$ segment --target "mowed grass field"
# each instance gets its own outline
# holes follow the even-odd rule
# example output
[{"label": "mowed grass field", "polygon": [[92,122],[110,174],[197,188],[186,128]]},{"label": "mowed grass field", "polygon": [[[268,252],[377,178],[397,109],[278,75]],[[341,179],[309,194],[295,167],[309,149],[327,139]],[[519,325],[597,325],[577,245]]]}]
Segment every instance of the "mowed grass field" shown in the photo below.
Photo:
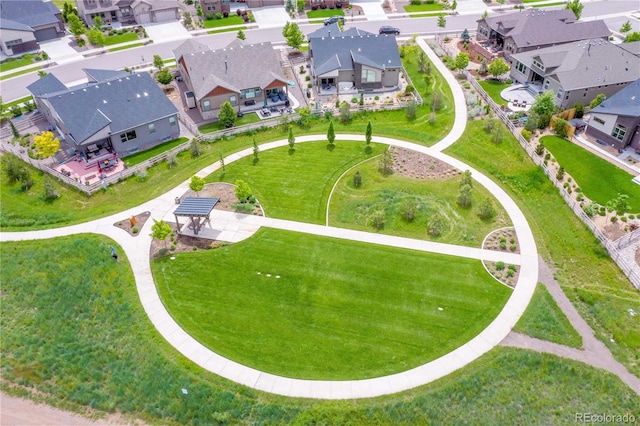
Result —
[{"label": "mowed grass field", "polygon": [[310,379],[360,379],[400,372],[415,367],[449,352],[472,338],[493,320],[511,294],[511,290],[492,279],[477,261],[264,228],[249,240],[207,252],[177,254],[175,261],[166,257],[153,262],[152,269],[163,302],[176,321],[190,334],[215,352],[248,366],[283,376]]},{"label": "mowed grass field", "polygon": [[2,355],[0,363],[3,373],[2,391],[96,417],[116,412],[120,423],[135,424],[137,418],[148,424],[322,424],[403,425],[434,424],[495,423],[560,424],[573,422],[575,411],[637,413],[640,397],[613,375],[578,362],[524,350],[498,347],[462,369],[436,382],[398,394],[362,400],[330,401],[285,398],[260,392],[229,382],[194,365],[170,347],[150,323],[140,303],[127,258],[119,247],[120,263],[113,262],[108,253],[113,241],[92,234],[47,240],[2,243],[3,264],[2,277]]},{"label": "mowed grass field", "polygon": [[[495,229],[512,225],[503,208],[488,191],[476,183],[473,187],[473,205],[468,208],[461,208],[456,201],[460,186],[461,176],[422,180],[402,176],[395,174],[384,176],[378,171],[379,157],[354,167],[338,182],[332,195],[329,211],[329,221],[330,225],[411,238],[419,238],[442,242],[479,247],[486,235]],[[497,212],[496,218],[488,221],[481,220],[478,214],[478,206],[486,197],[490,197]],[[444,222],[443,231],[438,237],[428,233],[428,222],[437,213]],[[372,217],[378,212],[384,212],[384,225],[379,231],[372,225]],[[353,176],[357,171],[362,178],[362,185],[356,189],[353,183]],[[408,220],[404,215],[409,205],[413,207],[414,219]]]},{"label": "mowed grass field", "polygon": [[544,136],[541,140],[547,148],[569,175],[571,175],[586,197],[600,204],[605,205],[620,194],[625,194],[629,196],[628,203],[631,208],[630,213],[640,213],[640,186],[632,181],[633,175],[625,171],[581,147],[565,139],[555,136]]},{"label": "mowed grass field", "polygon": [[297,143],[292,153],[288,146],[259,152],[259,161],[255,162],[253,156],[246,157],[227,165],[206,178],[207,182],[217,182],[221,181],[233,183],[239,179],[247,182],[264,209],[267,216],[313,223],[323,224],[325,220],[326,204],[332,187],[341,174],[352,166],[383,151],[387,145],[371,144],[372,149],[371,153],[365,153],[365,142],[335,141],[335,148],[329,149],[327,140],[317,142]]}]

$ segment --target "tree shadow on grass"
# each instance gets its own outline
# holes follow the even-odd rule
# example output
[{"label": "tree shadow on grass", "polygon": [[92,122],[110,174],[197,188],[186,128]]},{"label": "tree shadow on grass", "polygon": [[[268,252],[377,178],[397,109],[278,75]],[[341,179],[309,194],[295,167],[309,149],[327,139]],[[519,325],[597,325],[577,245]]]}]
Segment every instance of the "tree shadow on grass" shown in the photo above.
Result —
[{"label": "tree shadow on grass", "polygon": [[335,144],[333,144],[329,143],[328,145],[327,143],[326,149],[331,152],[335,149]]},{"label": "tree shadow on grass", "polygon": [[288,153],[289,155],[293,155],[296,151],[295,148],[289,148]]}]

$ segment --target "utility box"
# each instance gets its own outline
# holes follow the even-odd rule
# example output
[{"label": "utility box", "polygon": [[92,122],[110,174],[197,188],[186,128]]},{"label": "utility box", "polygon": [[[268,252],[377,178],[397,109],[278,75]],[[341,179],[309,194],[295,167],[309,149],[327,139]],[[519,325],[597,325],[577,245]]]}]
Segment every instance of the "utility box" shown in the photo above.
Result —
[{"label": "utility box", "polygon": [[185,99],[187,107],[190,109],[195,108],[196,106],[196,100],[194,95],[193,92],[189,91],[186,91],[184,95],[185,95]]}]

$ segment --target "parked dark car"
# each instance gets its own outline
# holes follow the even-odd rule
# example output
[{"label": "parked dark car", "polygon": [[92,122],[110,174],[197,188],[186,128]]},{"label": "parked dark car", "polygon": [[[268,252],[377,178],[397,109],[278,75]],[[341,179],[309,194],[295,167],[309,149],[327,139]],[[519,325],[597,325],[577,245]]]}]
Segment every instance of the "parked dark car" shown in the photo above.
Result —
[{"label": "parked dark car", "polygon": [[398,35],[400,34],[400,30],[397,28],[390,26],[381,26],[379,30],[379,34],[391,34]]},{"label": "parked dark car", "polygon": [[343,25],[345,21],[343,16],[334,16],[330,18],[329,18],[324,21],[324,26],[326,26],[330,25],[334,23],[341,22]]}]

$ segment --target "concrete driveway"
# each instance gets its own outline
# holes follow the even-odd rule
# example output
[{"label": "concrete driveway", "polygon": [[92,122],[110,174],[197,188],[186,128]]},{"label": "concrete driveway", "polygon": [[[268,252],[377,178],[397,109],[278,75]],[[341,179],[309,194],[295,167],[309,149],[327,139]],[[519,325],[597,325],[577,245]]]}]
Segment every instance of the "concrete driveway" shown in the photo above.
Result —
[{"label": "concrete driveway", "polygon": [[51,61],[60,64],[77,61],[83,59],[83,55],[70,46],[69,45],[73,38],[73,36],[65,36],[59,39],[43,42],[40,43],[40,49],[48,54]]},{"label": "concrete driveway", "polygon": [[266,7],[253,9],[253,14],[257,25],[261,28],[283,27],[291,19],[282,6],[275,6],[273,7]]},{"label": "concrete driveway", "polygon": [[190,33],[185,28],[180,21],[173,21],[171,22],[159,23],[145,24],[144,27],[147,33],[148,37],[154,41],[154,43],[160,43],[166,41],[185,39],[191,37]]}]

